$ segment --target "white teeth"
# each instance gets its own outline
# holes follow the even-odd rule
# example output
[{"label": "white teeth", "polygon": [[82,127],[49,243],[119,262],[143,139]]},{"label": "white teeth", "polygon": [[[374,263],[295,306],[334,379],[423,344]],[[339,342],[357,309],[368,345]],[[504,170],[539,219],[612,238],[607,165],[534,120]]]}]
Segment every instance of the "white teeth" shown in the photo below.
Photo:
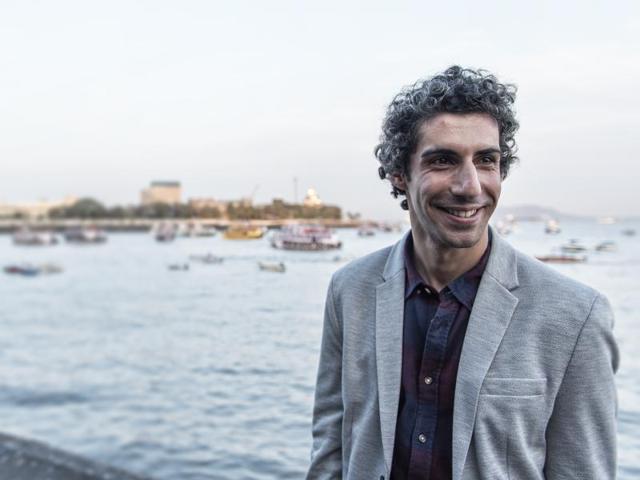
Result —
[{"label": "white teeth", "polygon": [[477,209],[464,211],[465,210],[456,210],[446,209],[447,212],[455,216],[461,217],[464,218],[468,218],[474,215],[477,211]]}]

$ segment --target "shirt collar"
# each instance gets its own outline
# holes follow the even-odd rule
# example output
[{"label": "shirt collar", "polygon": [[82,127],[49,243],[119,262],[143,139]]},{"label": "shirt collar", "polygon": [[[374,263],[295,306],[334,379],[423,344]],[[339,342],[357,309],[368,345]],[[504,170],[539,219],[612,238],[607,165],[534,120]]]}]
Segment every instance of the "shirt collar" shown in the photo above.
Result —
[{"label": "shirt collar", "polygon": [[[445,287],[441,293],[451,292],[459,302],[463,304],[467,309],[471,310],[481,278],[485,270],[491,249],[492,241],[492,232],[489,228],[489,241],[484,253],[476,265]],[[418,272],[416,266],[412,233],[410,232],[406,241],[404,255],[406,276],[405,289],[405,300],[409,298],[418,287],[424,287],[435,293],[435,288],[429,286],[423,279]]]}]

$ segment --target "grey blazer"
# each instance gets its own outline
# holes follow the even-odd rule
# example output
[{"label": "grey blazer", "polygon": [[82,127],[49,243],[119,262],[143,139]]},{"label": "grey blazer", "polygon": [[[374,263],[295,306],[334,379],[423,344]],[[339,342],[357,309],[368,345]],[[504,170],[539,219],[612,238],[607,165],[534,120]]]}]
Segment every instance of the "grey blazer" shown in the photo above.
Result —
[{"label": "grey blazer", "polygon": [[[562,275],[518,251],[494,233],[490,256],[471,312],[458,371],[454,405],[452,460],[452,480],[498,479],[614,479],[616,468],[616,398],[614,375],[618,365],[618,351],[612,333],[613,316],[607,300],[596,291]],[[392,461],[401,376],[405,274],[403,256],[405,237],[395,245],[354,261],[334,274],[328,291],[313,414],[313,446],[307,479],[338,478],[388,480]]]}]

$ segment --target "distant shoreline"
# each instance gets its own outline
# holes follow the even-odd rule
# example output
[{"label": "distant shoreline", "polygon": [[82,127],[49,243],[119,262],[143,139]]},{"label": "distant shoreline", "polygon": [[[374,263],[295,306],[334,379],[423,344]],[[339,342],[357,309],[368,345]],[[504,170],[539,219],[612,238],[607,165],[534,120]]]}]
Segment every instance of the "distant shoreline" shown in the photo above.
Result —
[{"label": "distant shoreline", "polygon": [[249,220],[251,221],[211,219],[85,219],[60,219],[30,220],[0,219],[0,233],[12,233],[25,226],[34,230],[43,230],[60,232],[73,228],[93,226],[109,232],[148,232],[155,226],[159,224],[190,225],[196,225],[206,228],[214,228],[218,230],[224,230],[233,225],[248,225],[267,228],[280,228],[285,225],[298,224],[320,224],[332,228],[357,228],[369,222],[364,220],[307,219]]}]

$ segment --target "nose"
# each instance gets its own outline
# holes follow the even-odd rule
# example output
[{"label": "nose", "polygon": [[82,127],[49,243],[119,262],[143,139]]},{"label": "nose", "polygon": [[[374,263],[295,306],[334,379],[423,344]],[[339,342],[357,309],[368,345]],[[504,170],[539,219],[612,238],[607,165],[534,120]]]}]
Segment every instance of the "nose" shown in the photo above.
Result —
[{"label": "nose", "polygon": [[468,160],[461,163],[455,171],[453,181],[451,185],[451,193],[454,195],[467,198],[479,197],[482,192],[482,187],[476,166],[472,160]]}]

